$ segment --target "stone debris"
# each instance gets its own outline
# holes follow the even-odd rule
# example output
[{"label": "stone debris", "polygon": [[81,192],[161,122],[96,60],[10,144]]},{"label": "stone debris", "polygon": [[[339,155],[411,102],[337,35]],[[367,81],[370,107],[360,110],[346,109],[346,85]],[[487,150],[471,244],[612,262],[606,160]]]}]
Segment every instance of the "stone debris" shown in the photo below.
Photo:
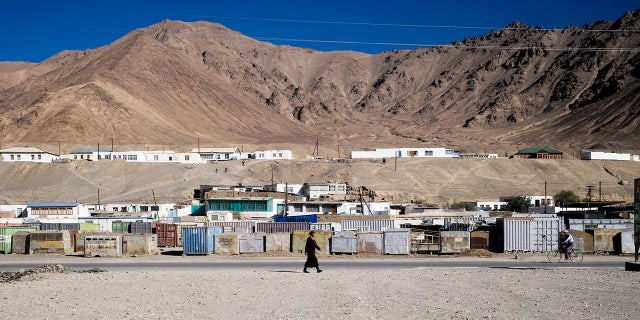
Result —
[{"label": "stone debris", "polygon": [[106,272],[106,270],[96,268],[80,270],[74,270],[66,268],[60,264],[54,265],[43,265],[39,266],[26,270],[22,270],[15,272],[0,272],[0,283],[8,283],[18,281],[27,276],[39,274],[52,274],[73,273],[71,272],[80,273],[91,273]]}]

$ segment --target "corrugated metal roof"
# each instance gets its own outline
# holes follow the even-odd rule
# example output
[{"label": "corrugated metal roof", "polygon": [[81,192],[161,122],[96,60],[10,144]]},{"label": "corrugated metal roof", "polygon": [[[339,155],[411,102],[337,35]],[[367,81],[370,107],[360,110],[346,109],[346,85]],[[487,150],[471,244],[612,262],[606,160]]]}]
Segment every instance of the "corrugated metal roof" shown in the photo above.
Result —
[{"label": "corrugated metal roof", "polygon": [[34,208],[43,207],[76,207],[80,204],[79,203],[73,202],[68,203],[50,202],[43,202],[39,203],[30,203],[26,206],[29,207]]},{"label": "corrugated metal roof", "polygon": [[238,152],[238,148],[230,147],[232,148],[195,148],[190,151],[193,153],[234,153]]},{"label": "corrugated metal roof", "polygon": [[12,147],[0,150],[0,153],[51,153],[35,147],[28,147],[24,146],[26,147]]},{"label": "corrugated metal roof", "polygon": [[98,152],[112,152],[112,148],[82,148],[71,151],[71,154],[78,154],[82,153],[82,154]]}]

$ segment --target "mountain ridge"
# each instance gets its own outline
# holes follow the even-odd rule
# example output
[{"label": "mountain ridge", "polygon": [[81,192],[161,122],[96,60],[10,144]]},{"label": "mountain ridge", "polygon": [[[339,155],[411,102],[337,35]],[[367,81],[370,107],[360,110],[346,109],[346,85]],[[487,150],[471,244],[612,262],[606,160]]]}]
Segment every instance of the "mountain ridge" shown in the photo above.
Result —
[{"label": "mountain ridge", "polygon": [[257,41],[216,23],[165,21],[132,32],[106,46],[84,51],[64,51],[38,64],[0,64],[0,132],[5,142],[24,143],[91,143],[115,139],[121,144],[177,145],[191,143],[197,138],[221,145],[238,144],[262,145],[285,144],[306,149],[320,135],[326,148],[341,144],[344,150],[398,145],[451,147],[469,152],[514,149],[519,145],[543,145],[559,149],[598,148],[640,150],[640,106],[640,33],[640,10],[635,10],[612,22],[600,21],[583,27],[549,30],[527,26],[517,21],[485,35],[430,48],[389,51],[373,55],[351,51],[323,52]]}]

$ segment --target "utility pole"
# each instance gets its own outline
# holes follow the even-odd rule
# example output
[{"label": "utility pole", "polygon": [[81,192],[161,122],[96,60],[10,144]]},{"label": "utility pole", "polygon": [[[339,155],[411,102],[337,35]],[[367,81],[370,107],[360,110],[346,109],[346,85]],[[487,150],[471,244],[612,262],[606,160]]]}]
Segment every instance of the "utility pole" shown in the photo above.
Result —
[{"label": "utility pole", "polygon": [[285,218],[288,214],[288,183],[285,183],[285,203],[283,216],[284,214]]},{"label": "utility pole", "polygon": [[98,187],[97,194],[97,199],[98,207],[97,209],[99,212],[100,208],[100,191]]},{"label": "utility pole", "polygon": [[594,186],[592,185],[588,185],[586,186],[587,188],[587,201],[590,202],[592,201],[592,194]]},{"label": "utility pole", "polygon": [[602,199],[602,181],[599,181],[599,200],[601,203]]},{"label": "utility pole", "polygon": [[547,182],[545,179],[544,184],[544,214],[547,214]]},{"label": "utility pole", "polygon": [[396,150],[394,157],[394,171],[397,171],[397,164],[398,152],[400,151]]}]

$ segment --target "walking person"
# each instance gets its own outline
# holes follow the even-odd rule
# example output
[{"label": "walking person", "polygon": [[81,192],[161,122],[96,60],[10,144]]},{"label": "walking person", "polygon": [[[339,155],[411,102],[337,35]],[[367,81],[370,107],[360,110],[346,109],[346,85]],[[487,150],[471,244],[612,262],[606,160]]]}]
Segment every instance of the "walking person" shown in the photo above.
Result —
[{"label": "walking person", "polygon": [[305,254],[307,255],[307,259],[305,263],[303,273],[309,273],[306,268],[316,268],[318,273],[324,271],[319,268],[319,263],[316,254],[316,249],[321,251],[321,248],[317,244],[315,238],[316,231],[309,231],[309,235],[306,241],[305,250]]}]

